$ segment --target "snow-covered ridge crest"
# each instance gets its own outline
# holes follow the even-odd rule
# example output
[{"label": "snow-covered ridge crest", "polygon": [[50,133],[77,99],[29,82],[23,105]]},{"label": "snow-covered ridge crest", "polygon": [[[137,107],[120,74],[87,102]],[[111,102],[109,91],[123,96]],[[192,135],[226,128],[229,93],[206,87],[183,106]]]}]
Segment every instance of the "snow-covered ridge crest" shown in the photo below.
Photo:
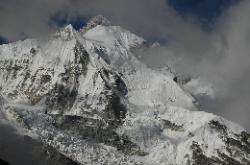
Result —
[{"label": "snow-covered ridge crest", "polygon": [[55,149],[59,153],[80,164],[129,164],[133,165],[144,164],[148,165],[191,164],[249,164],[250,156],[250,135],[241,127],[218,116],[197,110],[195,100],[190,93],[184,90],[173,73],[163,73],[149,68],[138,60],[131,50],[144,44],[146,40],[118,26],[113,26],[101,15],[91,21],[91,28],[82,28],[86,30],[77,31],[70,25],[61,29],[55,34],[44,39],[30,39],[6,45],[0,46],[0,90],[2,111],[8,118],[36,136],[45,144]]}]

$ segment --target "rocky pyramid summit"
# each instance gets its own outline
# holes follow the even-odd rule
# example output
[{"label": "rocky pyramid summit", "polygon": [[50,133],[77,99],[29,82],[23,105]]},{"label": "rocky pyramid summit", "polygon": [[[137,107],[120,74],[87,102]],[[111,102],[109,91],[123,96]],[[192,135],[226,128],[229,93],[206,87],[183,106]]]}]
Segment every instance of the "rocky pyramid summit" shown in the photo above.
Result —
[{"label": "rocky pyramid summit", "polygon": [[87,26],[89,29],[92,28],[93,28],[99,25],[108,26],[112,25],[111,24],[111,23],[107,18],[102,15],[98,15],[94,17],[88,21]]}]

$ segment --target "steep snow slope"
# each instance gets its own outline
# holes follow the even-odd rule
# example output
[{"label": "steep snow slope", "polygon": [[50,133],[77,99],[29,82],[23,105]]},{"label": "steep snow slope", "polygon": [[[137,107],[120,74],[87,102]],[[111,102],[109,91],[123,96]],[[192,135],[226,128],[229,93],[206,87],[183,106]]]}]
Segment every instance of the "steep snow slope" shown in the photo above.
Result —
[{"label": "steep snow slope", "polygon": [[[180,84],[176,83],[174,73],[165,74],[147,67],[136,58],[131,50],[147,45],[144,39],[118,26],[112,26],[108,20],[101,16],[96,16],[82,30],[77,31],[70,25],[51,36],[39,39],[30,39],[0,46],[0,88],[2,107],[2,111],[10,121],[27,130],[28,135],[41,141],[46,145],[54,148],[54,152],[58,152],[80,164],[146,164],[150,165],[187,164],[250,164],[250,135],[241,127],[218,116],[197,110],[194,98]],[[195,88],[194,82],[191,88]]]}]

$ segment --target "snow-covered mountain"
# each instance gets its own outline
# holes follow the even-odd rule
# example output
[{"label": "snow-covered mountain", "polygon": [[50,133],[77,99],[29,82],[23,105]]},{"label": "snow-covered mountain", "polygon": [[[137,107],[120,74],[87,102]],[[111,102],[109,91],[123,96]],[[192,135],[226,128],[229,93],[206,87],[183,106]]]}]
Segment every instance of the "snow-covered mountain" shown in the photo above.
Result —
[{"label": "snow-covered mountain", "polygon": [[157,71],[149,68],[137,59],[132,50],[147,46],[147,42],[142,38],[118,26],[113,26],[104,16],[97,16],[89,21],[86,27],[77,31],[70,25],[60,30],[53,35],[37,39],[29,39],[0,46],[0,82],[1,110],[5,117],[21,129],[23,133],[42,142],[52,150],[77,164],[115,165],[120,164],[129,165],[150,165],[221,164],[229,165],[244,164],[250,164],[250,135],[242,127],[216,115],[204,112],[198,110],[196,101],[188,91],[182,85],[185,81],[169,71]]}]

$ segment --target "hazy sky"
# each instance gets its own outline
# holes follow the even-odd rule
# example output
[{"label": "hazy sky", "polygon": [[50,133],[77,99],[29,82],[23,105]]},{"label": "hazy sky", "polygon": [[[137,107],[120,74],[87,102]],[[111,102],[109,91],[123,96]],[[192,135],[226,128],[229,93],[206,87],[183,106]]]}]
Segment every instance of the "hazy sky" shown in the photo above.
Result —
[{"label": "hazy sky", "polygon": [[250,94],[250,77],[248,76],[250,72],[250,55],[248,49],[250,42],[250,2],[247,0],[193,0],[186,1],[168,0],[52,0],[0,0],[0,44],[6,40],[13,41],[29,37],[35,37],[50,33],[60,26],[72,23],[77,29],[84,25],[89,18],[98,14],[102,14],[111,20],[112,24],[120,25],[152,42],[157,40],[162,44],[162,48],[144,52],[144,59],[147,63],[154,67],[166,64],[170,54],[179,59],[176,68],[181,72],[185,71],[190,74],[196,76],[200,76],[204,79],[214,84],[214,86],[217,96],[215,100],[203,98],[203,103],[207,111],[219,114],[242,125],[250,130],[249,110]]}]

